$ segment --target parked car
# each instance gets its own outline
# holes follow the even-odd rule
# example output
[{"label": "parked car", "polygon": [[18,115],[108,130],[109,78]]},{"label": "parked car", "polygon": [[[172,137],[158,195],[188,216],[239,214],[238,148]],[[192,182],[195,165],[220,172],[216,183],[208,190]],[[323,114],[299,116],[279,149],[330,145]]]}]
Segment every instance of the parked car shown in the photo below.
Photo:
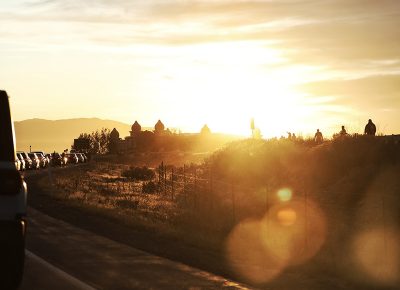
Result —
[{"label": "parked car", "polygon": [[78,158],[78,162],[80,163],[84,163],[85,162],[85,158],[83,157],[82,153],[75,153]]},{"label": "parked car", "polygon": [[52,154],[48,154],[50,153],[46,154],[45,156],[47,160],[49,165],[52,163]]},{"label": "parked car", "polygon": [[51,163],[49,163],[53,166],[62,166],[66,164],[66,158],[65,158],[61,155],[58,153],[52,153],[51,156]]},{"label": "parked car", "polygon": [[0,91],[0,258],[0,289],[17,289],[22,279],[25,257],[26,211],[27,213],[27,187],[20,173],[16,170],[15,163],[16,157],[14,132],[9,103],[9,99],[5,91]]},{"label": "parked car", "polygon": [[85,160],[85,163],[88,162],[88,158],[85,153],[81,153]]},{"label": "parked car", "polygon": [[32,161],[29,156],[26,152],[18,151],[17,150],[17,154],[20,154],[23,158],[25,162],[25,169],[32,169],[33,165],[32,166]]},{"label": "parked car", "polygon": [[32,160],[32,169],[39,169],[40,167],[40,161],[36,153],[28,153],[29,158]]},{"label": "parked car", "polygon": [[26,170],[26,164],[24,159],[22,155],[23,154],[17,153],[16,155],[21,164],[20,167],[20,171],[22,171]]},{"label": "parked car", "polygon": [[42,168],[46,168],[49,163],[49,162],[45,155],[42,151],[35,151],[32,153],[35,153],[39,159],[40,163],[40,167]]},{"label": "parked car", "polygon": [[67,165],[68,163],[68,158],[65,152],[64,151],[61,155],[63,161],[63,165]]},{"label": "parked car", "polygon": [[15,167],[19,172],[21,169],[21,162],[17,157],[16,155],[15,157],[15,162],[14,160],[15,166]]},{"label": "parked car", "polygon": [[70,153],[66,154],[66,155],[68,159],[68,163],[75,164],[76,164],[80,161],[79,160],[75,153]]},{"label": "parked car", "polygon": [[47,164],[49,165],[51,161],[51,154],[46,154],[43,156],[45,156],[47,160]]}]

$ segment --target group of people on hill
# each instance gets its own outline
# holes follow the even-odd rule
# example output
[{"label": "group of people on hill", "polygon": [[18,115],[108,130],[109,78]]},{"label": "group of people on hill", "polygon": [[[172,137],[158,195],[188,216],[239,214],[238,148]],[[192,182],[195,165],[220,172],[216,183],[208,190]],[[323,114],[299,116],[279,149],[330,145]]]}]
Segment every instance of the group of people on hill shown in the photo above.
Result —
[{"label": "group of people on hill", "polygon": [[[365,127],[364,132],[365,135],[374,136],[375,136],[376,132],[376,125],[371,121],[373,120],[369,119],[368,122]],[[315,143],[320,144],[323,142],[323,135],[322,133],[318,128],[317,131],[314,136],[314,139]],[[348,134],[345,128],[345,126],[342,126],[341,129],[340,133],[339,131],[339,136],[345,136]]]}]

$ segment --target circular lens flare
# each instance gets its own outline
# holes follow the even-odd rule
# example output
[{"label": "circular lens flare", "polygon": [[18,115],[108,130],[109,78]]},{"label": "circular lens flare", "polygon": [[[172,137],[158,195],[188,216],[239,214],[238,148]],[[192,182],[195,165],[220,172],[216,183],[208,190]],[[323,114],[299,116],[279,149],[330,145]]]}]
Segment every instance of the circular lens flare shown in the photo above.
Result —
[{"label": "circular lens flare", "polygon": [[297,219],[297,215],[296,211],[290,208],[284,208],[286,209],[282,209],[277,212],[277,219],[280,224],[284,226],[289,226],[293,225],[296,221]]},{"label": "circular lens flare", "polygon": [[284,261],[288,265],[297,265],[303,263],[314,256],[319,250],[325,241],[326,235],[326,225],[323,213],[316,204],[310,201],[305,202],[296,200],[288,202],[283,205],[274,205],[264,219],[268,220],[268,230],[270,234],[263,240],[268,246],[269,250],[280,260]]},{"label": "circular lens flare", "polygon": [[367,275],[370,280],[383,285],[395,285],[400,283],[400,246],[399,242],[400,238],[400,233],[393,229],[386,229],[382,227],[363,232],[356,237],[353,246],[356,261],[363,273]]},{"label": "circular lens flare", "polygon": [[288,188],[282,188],[284,189],[280,189],[277,194],[280,201],[285,202],[290,201],[292,198],[292,191]]},{"label": "circular lens flare", "polygon": [[227,240],[226,249],[227,258],[234,271],[245,280],[252,283],[261,284],[270,281],[281,273],[285,265],[274,257],[270,252],[263,241],[263,237],[268,234],[265,226],[261,221],[249,220],[241,223],[233,230]]},{"label": "circular lens flare", "polygon": [[322,212],[316,204],[310,201],[291,201],[284,204],[279,204],[272,207],[262,220],[251,220],[244,221],[235,227],[227,239],[226,248],[227,259],[234,270],[239,276],[252,283],[258,284],[262,284],[270,281],[279,275],[287,266],[294,265],[298,265],[305,262],[314,256],[319,251],[325,240],[326,234],[326,229],[325,218]]}]

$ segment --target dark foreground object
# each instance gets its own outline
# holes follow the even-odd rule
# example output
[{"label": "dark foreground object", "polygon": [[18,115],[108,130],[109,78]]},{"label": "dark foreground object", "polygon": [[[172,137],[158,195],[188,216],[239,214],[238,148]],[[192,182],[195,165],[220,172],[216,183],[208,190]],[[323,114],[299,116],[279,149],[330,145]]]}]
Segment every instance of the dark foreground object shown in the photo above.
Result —
[{"label": "dark foreground object", "polygon": [[8,221],[1,221],[0,224],[1,231],[0,242],[0,255],[1,259],[0,270],[0,289],[17,289],[21,281],[23,273],[25,253],[25,245],[24,228],[25,226],[23,221],[16,221],[12,222]]}]

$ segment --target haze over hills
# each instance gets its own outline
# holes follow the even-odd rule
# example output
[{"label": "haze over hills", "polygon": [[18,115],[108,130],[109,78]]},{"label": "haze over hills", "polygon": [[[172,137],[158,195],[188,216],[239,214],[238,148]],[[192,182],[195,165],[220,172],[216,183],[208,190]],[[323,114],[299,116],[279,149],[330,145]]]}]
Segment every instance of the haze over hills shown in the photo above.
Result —
[{"label": "haze over hills", "polygon": [[119,131],[121,137],[129,135],[131,125],[116,121],[110,120],[106,120],[95,118],[79,118],[75,119],[52,120],[38,119],[32,119],[14,122],[16,135],[16,144],[17,150],[28,151],[31,144],[33,150],[42,150],[46,152],[61,151],[65,149],[70,149],[73,142],[73,139],[78,137],[80,133],[90,133],[102,128],[109,128],[111,131],[114,127]]}]

